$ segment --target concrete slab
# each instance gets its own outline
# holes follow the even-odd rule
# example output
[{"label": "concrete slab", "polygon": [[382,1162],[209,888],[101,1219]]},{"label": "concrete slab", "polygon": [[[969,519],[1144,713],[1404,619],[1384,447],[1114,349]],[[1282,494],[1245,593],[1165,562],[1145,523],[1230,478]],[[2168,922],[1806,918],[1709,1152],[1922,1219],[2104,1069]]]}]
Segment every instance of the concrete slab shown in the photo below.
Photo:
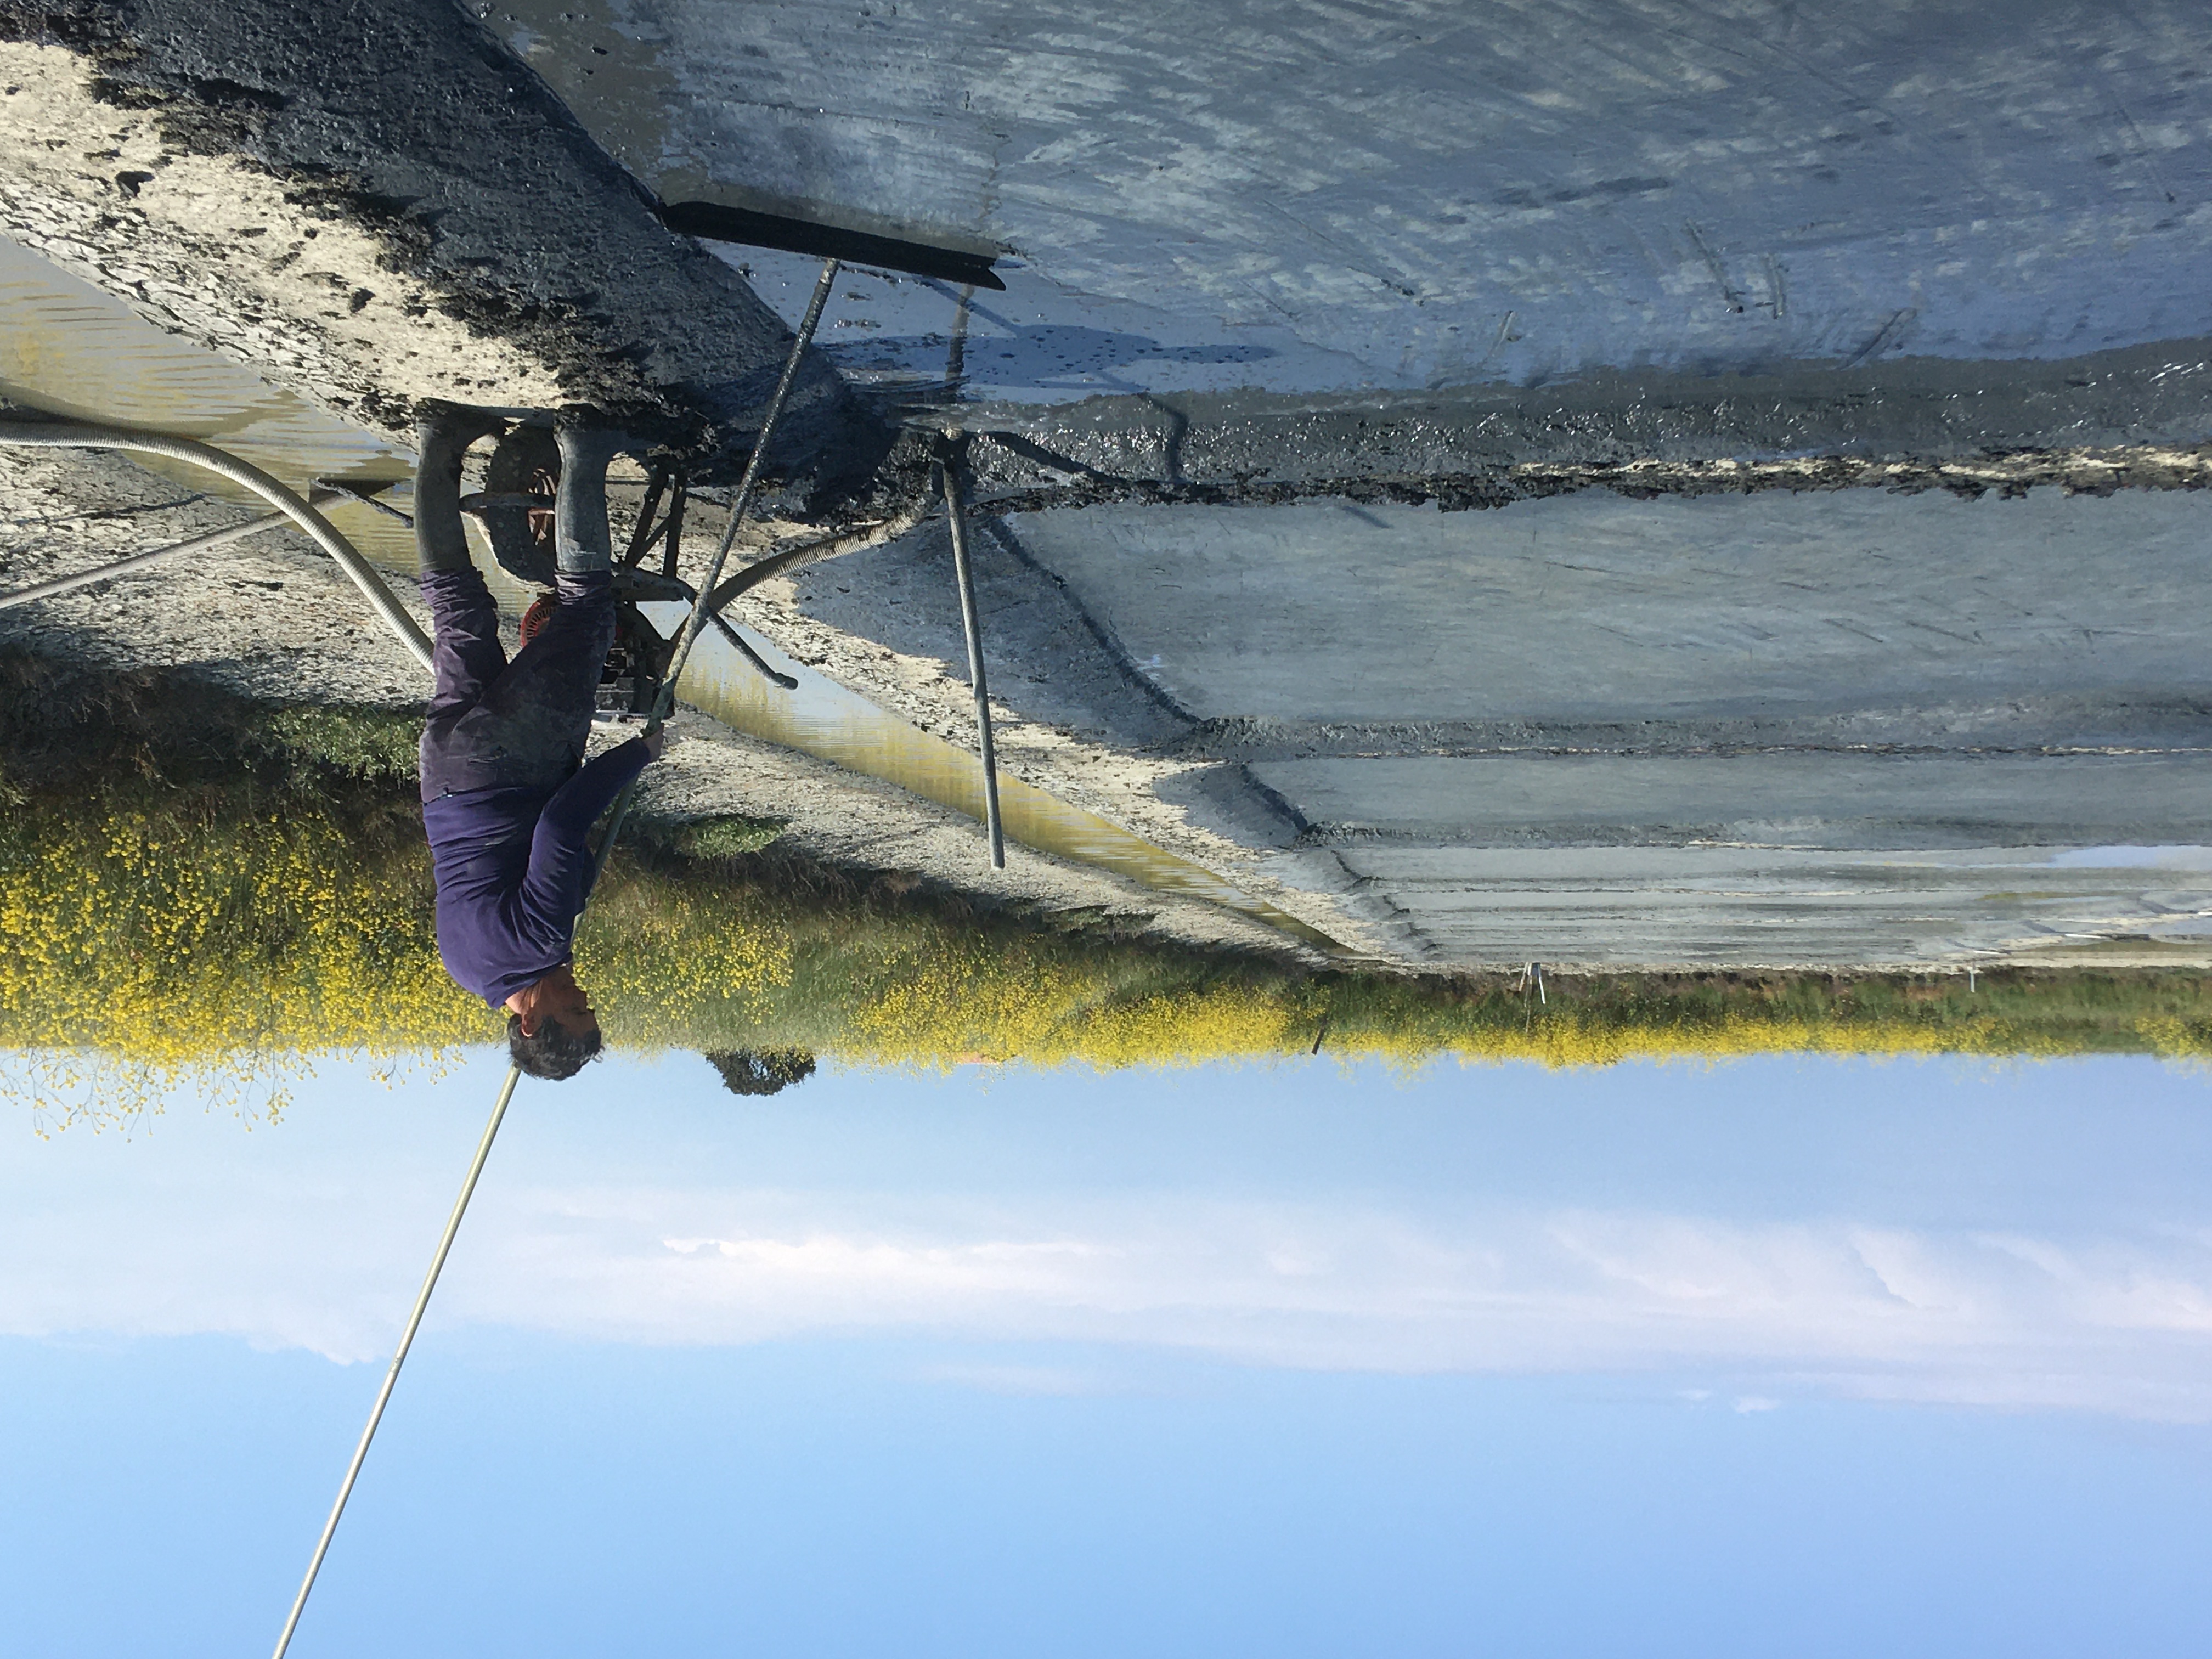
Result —
[{"label": "concrete slab", "polygon": [[1679,845],[1700,842],[1831,849],[1929,849],[1991,846],[2196,843],[2212,840],[2212,751],[2048,756],[1982,753],[1766,752],[1729,757],[1546,756],[1330,757],[1253,764],[1252,775],[1299,810],[1313,842],[1413,838],[1465,847]]},{"label": "concrete slab", "polygon": [[[1960,358],[2065,356],[2111,345],[2212,333],[2212,293],[2200,277],[2212,240],[2212,85],[2197,70],[2212,43],[2212,15],[2189,0],[2088,8],[2069,0],[1886,0],[1812,16],[1788,0],[1746,0],[1721,10],[1686,0],[1404,0],[1366,9],[1310,0],[1206,9],[1151,0],[721,3],[718,0],[491,0],[480,13],[612,152],[668,199],[694,197],[1012,249],[1036,276],[990,326],[1006,352],[974,363],[977,383],[1003,396],[1237,386],[1305,390],[1539,380],[1607,366],[1734,368],[1789,359],[1865,363],[1910,353]],[[936,332],[888,318],[863,350]]]},{"label": "concrete slab", "polygon": [[1250,509],[1104,508],[1018,517],[1014,532],[1160,685],[1196,717],[1306,723],[1834,720],[1848,713],[1916,707],[1984,710],[2019,699],[2058,703],[2111,705],[2212,699],[2212,510],[2192,494],[2160,492],[2094,500],[2039,490],[2019,501],[1849,492],[1632,501],[1594,491],[1476,514],[1346,502]]},{"label": "concrete slab", "polygon": [[1412,959],[1470,966],[1508,965],[1534,960],[1569,967],[1621,969],[1676,965],[1867,968],[2054,959],[2053,953],[2099,946],[2149,961],[2212,961],[2212,885],[2175,887],[2173,870],[2123,861],[2145,853],[2203,871],[2206,848],[2100,849],[2086,855],[2114,859],[2111,866],[2072,864],[2047,848],[1980,848],[1940,853],[1861,853],[1730,848],[1485,849],[1369,842],[1278,857],[1277,877],[1328,889]]}]

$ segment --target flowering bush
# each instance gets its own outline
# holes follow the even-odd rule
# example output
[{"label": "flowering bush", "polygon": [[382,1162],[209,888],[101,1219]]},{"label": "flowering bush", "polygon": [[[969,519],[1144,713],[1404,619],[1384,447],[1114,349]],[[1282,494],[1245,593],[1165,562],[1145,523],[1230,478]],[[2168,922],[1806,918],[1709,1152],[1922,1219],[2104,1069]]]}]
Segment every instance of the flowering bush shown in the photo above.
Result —
[{"label": "flowering bush", "polygon": [[[1814,976],[1553,978],[1543,1003],[1510,980],[1305,973],[1277,963],[1206,952],[856,889],[781,884],[742,859],[689,860],[666,852],[619,855],[578,934],[577,963],[617,1047],[810,1049],[850,1063],[936,1067],[980,1059],[1113,1067],[1301,1054],[1316,1048],[1413,1066],[1438,1057],[1593,1066],[1638,1058],[1718,1058],[1772,1051],[2034,1055],[2106,1048],[2197,1057],[2212,1052],[2206,982],[2191,975],[1986,975],[1971,994],[1963,982]],[[285,1076],[312,1054],[435,1054],[500,1039],[501,1018],[450,983],[436,955],[428,854],[390,809],[380,829],[348,801],[295,791],[242,811],[216,803],[162,811],[95,801],[27,801],[0,837],[0,1068],[11,1089],[62,1117],[128,1114],[191,1073],[219,1097],[278,1106]]]}]

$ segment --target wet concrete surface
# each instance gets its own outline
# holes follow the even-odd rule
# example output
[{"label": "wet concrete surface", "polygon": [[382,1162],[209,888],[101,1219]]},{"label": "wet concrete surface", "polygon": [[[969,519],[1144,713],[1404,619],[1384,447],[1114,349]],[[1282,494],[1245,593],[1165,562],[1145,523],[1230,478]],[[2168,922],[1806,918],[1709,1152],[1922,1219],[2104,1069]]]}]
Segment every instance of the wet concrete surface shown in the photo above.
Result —
[{"label": "wet concrete surface", "polygon": [[[973,374],[985,393],[1063,400],[1068,386],[1165,392],[1250,387],[1289,393],[1550,380],[1611,368],[1731,373],[1798,361],[1859,368],[1905,356],[2050,359],[2212,331],[2212,299],[2197,275],[2212,245],[2212,82],[2203,73],[2212,17],[2187,0],[2095,8],[2065,0],[1900,0],[1818,13],[1778,0],[1713,7],[1678,0],[1507,0],[1474,9],[1444,0],[1350,9],[1315,0],[1211,10],[1143,1],[722,4],[716,0],[484,0],[485,23],[550,82],[595,136],[664,197],[715,199],[1012,250],[1020,268]],[[884,337],[934,332],[886,318]]]},{"label": "wet concrete surface", "polygon": [[2212,878],[2202,848],[2114,848],[2088,854],[2109,863],[2070,863],[2048,848],[1997,848],[1950,853],[1801,851],[1759,848],[1486,849],[1370,844],[1282,860],[1282,873],[1334,894],[1348,913],[1361,916],[1401,959],[1437,966],[1536,963],[1595,968],[1793,966],[1832,969],[1966,968],[1997,963],[2190,965],[2212,959]]},{"label": "wet concrete surface", "polygon": [[1705,756],[1581,755],[1334,757],[1255,763],[1254,775],[1300,810],[1310,842],[1409,841],[1476,847],[1638,847],[1705,844],[1838,852],[1953,849],[2016,846],[2173,845],[2197,837],[2212,820],[2212,750],[2166,754],[2072,755],[1791,752]]},{"label": "wet concrete surface", "polygon": [[1423,747],[1589,742],[1642,747],[1737,744],[2083,745],[2212,742],[2211,508],[2194,493],[2133,493],[2103,501],[2043,490],[2017,501],[1854,492],[1628,501],[1601,490],[1474,514],[1345,501],[1249,509],[1104,508],[1012,517],[1013,536],[1194,720],[1273,729],[1272,742],[1376,742],[1394,726]]},{"label": "wet concrete surface", "polygon": [[[1234,843],[1215,863],[1331,908],[1365,949],[1429,963],[1888,965],[1983,960],[2124,936],[2190,954],[2212,945],[2212,890],[2159,862],[2212,865],[2212,520],[2187,491],[2086,497],[2040,489],[2017,500],[1854,492],[1630,501],[1601,490],[1473,514],[1343,501],[1275,508],[1097,507],[991,520],[979,541],[995,694],[1014,714],[1164,762],[1146,792],[1178,809],[1192,833]],[[810,617],[959,671],[956,615],[941,553],[927,532],[804,579],[795,600]],[[2140,867],[2086,872],[2075,861],[2111,847],[2164,848]]]},{"label": "wet concrete surface", "polygon": [[2050,362],[1904,360],[1872,371],[1798,368],[1763,374],[1601,374],[1558,385],[1316,397],[1255,392],[1103,397],[1044,410],[990,403],[960,410],[981,500],[1000,509],[1139,501],[1178,505],[1267,505],[1328,496],[1480,509],[1598,486],[1635,498],[1860,487],[2014,495],[2043,485],[2104,495],[2122,489],[2203,489],[2212,477],[2212,342],[2188,339]]}]

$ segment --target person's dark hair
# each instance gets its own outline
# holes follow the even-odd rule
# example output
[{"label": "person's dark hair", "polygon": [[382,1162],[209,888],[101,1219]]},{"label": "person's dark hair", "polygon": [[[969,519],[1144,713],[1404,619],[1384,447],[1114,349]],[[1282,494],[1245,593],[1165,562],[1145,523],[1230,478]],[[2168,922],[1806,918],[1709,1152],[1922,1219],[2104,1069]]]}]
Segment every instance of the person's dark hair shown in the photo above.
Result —
[{"label": "person's dark hair", "polygon": [[602,1036],[597,1030],[586,1034],[574,1033],[553,1018],[543,1018],[535,1035],[525,1036],[520,1014],[509,1014],[507,1026],[510,1055],[514,1064],[527,1075],[546,1080],[564,1080],[573,1077],[600,1053]]}]

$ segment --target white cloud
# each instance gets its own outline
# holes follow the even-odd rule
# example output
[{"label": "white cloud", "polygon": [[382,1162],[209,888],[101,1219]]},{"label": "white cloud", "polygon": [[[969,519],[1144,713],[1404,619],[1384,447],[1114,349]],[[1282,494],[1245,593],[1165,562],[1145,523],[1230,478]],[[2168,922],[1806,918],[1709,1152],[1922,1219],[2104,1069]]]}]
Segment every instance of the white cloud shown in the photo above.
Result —
[{"label": "white cloud", "polygon": [[[1638,1210],[1493,1209],[1426,1220],[1347,1203],[1257,1204],[1169,1193],[1028,1202],[577,1183],[486,1188],[471,1215],[432,1316],[635,1343],[733,1344],[832,1333],[902,1333],[975,1340],[1147,1345],[1259,1365],[1411,1372],[1652,1372],[1722,1376],[1740,1413],[1810,1393],[2007,1406],[2075,1407],[2155,1419],[2212,1420],[2212,1232],[2165,1230],[2130,1237],[1905,1229],[1836,1220],[1752,1224]],[[443,1212],[434,1188],[402,1212],[337,1183],[89,1188],[64,1209],[0,1209],[0,1332],[221,1333],[356,1361],[386,1354]],[[1095,1387],[1084,1373],[1046,1367],[943,1371],[935,1381],[1032,1393]]]},{"label": "white cloud", "polygon": [[1062,1396],[1092,1395],[1117,1391],[1113,1382],[1096,1372],[1067,1368],[1029,1365],[945,1364],[922,1367],[915,1373],[917,1380],[951,1384],[991,1393],[1017,1395]]}]

